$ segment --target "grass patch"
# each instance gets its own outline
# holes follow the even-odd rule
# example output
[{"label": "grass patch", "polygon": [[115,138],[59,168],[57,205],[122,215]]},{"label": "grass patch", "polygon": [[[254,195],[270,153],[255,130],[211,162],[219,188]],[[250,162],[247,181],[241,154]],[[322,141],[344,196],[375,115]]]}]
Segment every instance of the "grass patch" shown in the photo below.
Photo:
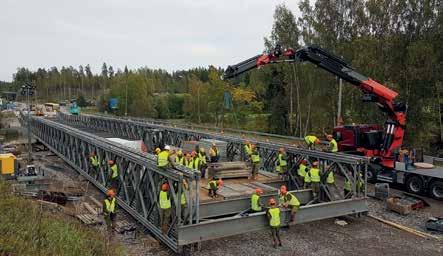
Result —
[{"label": "grass patch", "polygon": [[68,255],[121,255],[120,248],[107,244],[105,237],[96,230],[86,228],[72,219],[42,211],[40,207],[36,202],[13,195],[11,192],[9,184],[0,179],[0,255]]}]

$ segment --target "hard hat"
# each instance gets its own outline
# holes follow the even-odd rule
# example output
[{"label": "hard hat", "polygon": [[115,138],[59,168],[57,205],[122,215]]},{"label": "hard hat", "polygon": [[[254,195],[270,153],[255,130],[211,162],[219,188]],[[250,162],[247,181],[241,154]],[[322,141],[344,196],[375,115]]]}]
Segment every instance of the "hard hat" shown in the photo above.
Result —
[{"label": "hard hat", "polygon": [[311,164],[314,166],[318,166],[319,162],[317,161],[315,161]]},{"label": "hard hat", "polygon": [[256,188],[255,193],[258,194],[263,194],[263,190],[260,188]]},{"label": "hard hat", "polygon": [[279,152],[284,152],[285,150],[282,146],[280,149],[279,147]]},{"label": "hard hat", "polygon": [[320,144],[321,143],[319,139],[317,138],[315,141],[316,144]]},{"label": "hard hat", "polygon": [[205,149],[201,147],[199,150],[201,151],[199,152],[205,152]]},{"label": "hard hat", "polygon": [[276,202],[274,198],[270,198],[268,202],[269,205],[276,205]]},{"label": "hard hat", "polygon": [[108,191],[107,189],[106,195],[109,197],[114,197],[115,195],[115,191],[113,189],[109,189]]},{"label": "hard hat", "polygon": [[114,163],[114,160],[108,160],[108,164],[111,165],[115,164]]},{"label": "hard hat", "polygon": [[155,151],[157,153],[161,152],[161,149],[160,148],[156,148]]},{"label": "hard hat", "polygon": [[167,183],[163,183],[161,187],[161,190],[164,191],[168,191],[169,189],[169,185]]},{"label": "hard hat", "polygon": [[171,149],[169,145],[167,145],[163,148],[166,150],[170,150]]},{"label": "hard hat", "polygon": [[285,194],[287,191],[287,189],[285,185],[282,185],[280,189],[281,193]]},{"label": "hard hat", "polygon": [[177,155],[182,156],[183,154],[184,153],[180,150],[178,150],[177,153]]},{"label": "hard hat", "polygon": [[301,163],[306,164],[307,162],[307,160],[306,159],[302,159],[301,162]]},{"label": "hard hat", "polygon": [[329,139],[332,139],[334,137],[330,134],[329,133],[326,137]]}]

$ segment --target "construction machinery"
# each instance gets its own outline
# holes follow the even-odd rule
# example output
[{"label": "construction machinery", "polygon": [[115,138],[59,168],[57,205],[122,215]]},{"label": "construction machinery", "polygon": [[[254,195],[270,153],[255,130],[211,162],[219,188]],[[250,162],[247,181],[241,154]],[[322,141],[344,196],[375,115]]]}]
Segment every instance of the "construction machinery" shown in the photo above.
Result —
[{"label": "construction machinery", "polygon": [[397,101],[398,93],[368,77],[359,73],[355,70],[341,58],[317,46],[308,46],[297,50],[285,49],[278,45],[267,53],[250,58],[235,65],[229,66],[224,73],[223,78],[228,79],[235,77],[250,70],[270,64],[302,62],[308,61],[321,68],[358,87],[363,93],[363,102],[375,102],[382,112],[386,113],[388,118],[385,124],[384,133],[378,124],[343,125],[335,127],[333,134],[338,143],[339,150],[349,153],[363,155],[371,158],[371,164],[367,176],[368,181],[381,180],[387,182],[405,184],[409,192],[418,193],[429,191],[431,196],[438,199],[443,199],[443,169],[430,170],[410,168],[396,168],[396,161],[397,155],[401,148],[403,141],[406,121],[405,114],[407,107],[404,103]]}]

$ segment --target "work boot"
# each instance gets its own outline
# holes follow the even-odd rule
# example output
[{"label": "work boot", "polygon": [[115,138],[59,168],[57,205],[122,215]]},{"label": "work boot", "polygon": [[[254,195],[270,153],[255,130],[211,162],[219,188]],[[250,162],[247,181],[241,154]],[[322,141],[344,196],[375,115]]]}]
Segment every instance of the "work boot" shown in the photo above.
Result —
[{"label": "work boot", "polygon": [[280,241],[278,246],[281,247],[282,247],[282,243]]},{"label": "work boot", "polygon": [[277,248],[277,245],[275,241],[273,244],[274,249],[275,248]]}]

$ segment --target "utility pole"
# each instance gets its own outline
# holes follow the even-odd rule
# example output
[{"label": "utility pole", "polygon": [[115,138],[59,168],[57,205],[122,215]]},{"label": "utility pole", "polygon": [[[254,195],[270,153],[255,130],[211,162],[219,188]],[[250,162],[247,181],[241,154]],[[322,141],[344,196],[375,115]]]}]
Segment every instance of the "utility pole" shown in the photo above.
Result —
[{"label": "utility pole", "polygon": [[126,78],[126,82],[125,95],[126,93],[125,98],[125,116],[127,116],[128,99],[128,83]]},{"label": "utility pole", "polygon": [[30,116],[31,108],[30,97],[35,94],[34,93],[35,89],[35,85],[34,85],[30,83],[25,83],[21,88],[21,95],[26,96],[28,112],[27,115],[27,127],[28,147],[28,164],[31,164],[32,160],[32,153],[31,134],[31,114]]},{"label": "utility pole", "polygon": [[340,122],[342,115],[342,80],[340,77],[339,82],[339,87],[338,104],[338,110],[336,124],[338,125],[339,121]]}]

